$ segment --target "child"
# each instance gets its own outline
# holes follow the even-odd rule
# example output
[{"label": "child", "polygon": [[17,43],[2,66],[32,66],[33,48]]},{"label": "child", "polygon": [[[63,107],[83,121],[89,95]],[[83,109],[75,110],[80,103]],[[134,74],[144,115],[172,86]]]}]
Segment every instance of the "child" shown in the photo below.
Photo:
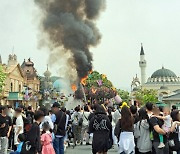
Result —
[{"label": "child", "polygon": [[[163,116],[156,116],[157,118],[163,120],[164,121],[164,125],[162,127],[163,130],[167,133],[171,132],[170,131],[172,120],[170,114],[170,109],[168,107],[164,107],[166,108],[163,108]],[[159,149],[160,147],[160,149],[165,147],[165,145],[163,141],[164,141],[163,136],[162,134],[159,134],[160,143],[158,147]]]},{"label": "child", "polygon": [[53,149],[52,142],[52,135],[50,131],[50,126],[48,122],[45,122],[42,127],[43,127],[43,132],[42,132],[43,134],[41,136],[42,152],[42,154],[55,154],[54,147]]},{"label": "child", "polygon": [[22,149],[23,144],[25,140],[25,138],[24,134],[20,134],[18,135],[18,139],[19,145],[18,143],[17,150],[14,152],[9,153],[11,154],[20,154]]}]

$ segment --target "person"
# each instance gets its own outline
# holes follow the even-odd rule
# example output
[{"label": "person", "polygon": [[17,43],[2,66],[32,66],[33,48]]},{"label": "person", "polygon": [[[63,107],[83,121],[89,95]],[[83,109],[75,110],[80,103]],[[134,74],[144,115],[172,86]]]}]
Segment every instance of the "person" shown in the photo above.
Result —
[{"label": "person", "polygon": [[112,118],[113,118],[114,123],[117,124],[117,123],[121,117],[121,107],[122,103],[120,103],[117,108],[117,109],[114,113]]},{"label": "person", "polygon": [[48,122],[44,122],[42,126],[43,129],[41,137],[42,150],[41,154],[55,154],[55,153],[52,143],[52,133],[50,132],[50,128],[51,129],[49,124]]},{"label": "person", "polygon": [[54,128],[55,138],[53,142],[54,149],[56,153],[57,154],[64,154],[64,138],[66,134],[66,131],[68,120],[66,117],[65,113],[58,108],[60,108],[60,104],[57,102],[55,102],[52,107],[56,117],[56,120],[54,124]]},{"label": "person", "polygon": [[134,123],[135,124],[139,121],[138,117],[139,118],[137,111],[138,111],[136,106],[132,105],[130,106],[130,110],[134,120],[133,119]]},{"label": "person", "polygon": [[32,106],[28,106],[26,113],[26,117],[29,121],[30,124],[32,124],[34,120],[34,112],[32,110]]},{"label": "person", "polygon": [[22,110],[20,108],[16,108],[15,111],[15,115],[16,119],[14,127],[14,144],[17,148],[18,143],[19,145],[18,139],[18,135],[24,133],[24,126],[23,119],[21,113]]},{"label": "person", "polygon": [[86,145],[90,145],[89,140],[89,135],[88,130],[89,126],[89,122],[88,118],[90,114],[87,104],[86,106],[85,104],[83,114],[82,115],[83,121],[82,125],[81,138],[82,143],[85,135]]},{"label": "person", "polygon": [[173,112],[173,111],[177,110],[177,109],[176,105],[172,105],[172,109],[171,112]]},{"label": "person", "polygon": [[126,105],[128,104],[124,104],[122,107],[121,112],[121,120],[120,118],[117,124],[116,123],[115,132],[114,130],[116,137],[117,137],[119,142],[118,141],[119,148],[118,153],[121,154],[134,154],[135,152],[135,148],[134,137],[133,133],[134,129],[133,127],[134,121],[132,115],[130,111],[129,106]]},{"label": "person", "polygon": [[48,109],[46,107],[42,107],[38,109],[44,113],[44,118],[41,124],[40,125],[40,129],[42,129],[42,125],[46,122],[48,122],[52,131],[54,129],[54,125],[50,116],[49,115]]},{"label": "person", "polygon": [[146,109],[149,119],[150,119],[153,114],[152,109],[153,111],[153,103],[148,102],[147,104],[146,102]]},{"label": "person", "polygon": [[75,147],[77,142],[81,144],[82,144],[83,141],[81,141],[81,133],[83,121],[82,115],[81,111],[80,106],[76,106],[78,107],[75,107],[75,111],[72,115],[71,120],[72,118],[72,123],[74,138],[74,145]]},{"label": "person", "polygon": [[112,146],[112,126],[110,121],[107,115],[103,106],[98,104],[96,106],[95,116],[91,118],[89,125],[89,132],[94,134],[93,135],[92,150],[93,154],[97,154],[95,153],[102,154],[107,154],[107,152]]},{"label": "person", "polygon": [[[40,111],[36,111],[34,114],[34,118],[35,122],[32,124],[31,129],[27,132],[26,137],[26,143],[29,142],[31,147],[28,152],[32,154],[34,154],[41,153],[41,149],[40,134],[40,130],[39,126],[41,122],[42,122],[44,118],[44,114],[43,112],[39,110]],[[27,154],[27,152],[26,151],[22,151],[21,154]],[[25,150],[24,147],[26,147],[26,144],[23,144],[23,147],[22,149]]]},{"label": "person", "polygon": [[[163,110],[163,116],[156,116],[157,118],[163,120],[164,122],[163,126],[162,127],[163,130],[168,134],[170,131],[172,120],[171,116],[170,115],[170,109],[168,107],[164,107]],[[159,148],[164,148],[165,147],[163,139],[163,135],[161,134],[159,134],[160,143],[158,147]]]},{"label": "person", "polygon": [[8,138],[10,134],[12,127],[12,121],[10,117],[8,116],[7,115],[7,107],[5,106],[0,106],[0,154],[7,154],[8,144]]},{"label": "person", "polygon": [[18,143],[17,150],[14,152],[9,153],[11,154],[20,154],[21,153],[23,144],[25,140],[25,138],[24,134],[20,134],[18,135],[18,139],[19,145]]},{"label": "person", "polygon": [[151,154],[152,148],[152,143],[150,137],[150,126],[148,122],[148,116],[145,108],[143,107],[144,108],[140,108],[139,113],[139,121],[135,124],[134,133],[136,139],[137,137],[137,142],[138,154]]},{"label": "person", "polygon": [[[162,128],[162,127],[164,123],[161,119],[157,118],[156,116],[159,116],[160,112],[160,110],[156,107],[154,107],[153,110],[153,114],[154,116],[151,116],[150,120],[148,121],[150,121],[150,125],[152,129],[153,135],[153,147],[154,149],[157,154],[168,154],[169,152],[168,140],[167,139],[166,133]],[[159,134],[162,134],[163,136],[165,147],[160,149],[159,147],[158,149],[158,147],[160,143]]]},{"label": "person", "polygon": [[[179,139],[180,133],[180,114],[178,110],[174,110],[171,112],[172,122],[173,120],[172,126],[170,130],[171,132],[169,136],[169,140],[170,140],[172,139],[175,144],[175,147],[171,147],[170,145],[170,150],[172,151],[176,151],[177,154],[180,154],[180,137]],[[171,134],[173,135],[171,138]]]}]

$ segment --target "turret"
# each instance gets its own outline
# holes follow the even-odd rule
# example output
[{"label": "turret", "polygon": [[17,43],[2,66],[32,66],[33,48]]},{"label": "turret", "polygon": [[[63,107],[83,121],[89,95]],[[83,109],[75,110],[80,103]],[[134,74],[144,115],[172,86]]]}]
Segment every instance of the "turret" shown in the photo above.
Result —
[{"label": "turret", "polygon": [[145,84],[146,80],[146,68],[147,64],[145,59],[145,55],[142,43],[141,45],[140,57],[139,66],[141,69],[141,85]]}]

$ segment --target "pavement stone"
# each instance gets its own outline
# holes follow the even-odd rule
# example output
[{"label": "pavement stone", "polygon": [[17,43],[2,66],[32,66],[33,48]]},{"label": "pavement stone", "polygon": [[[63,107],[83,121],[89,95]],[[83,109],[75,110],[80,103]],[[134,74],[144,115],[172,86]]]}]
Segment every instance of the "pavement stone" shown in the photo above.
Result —
[{"label": "pavement stone", "polygon": [[[82,146],[77,146],[73,149],[72,147],[67,148],[65,152],[65,154],[92,154],[92,148],[93,147],[84,145]],[[117,149],[115,146],[115,148],[109,151],[108,150],[108,154],[117,154]]]}]

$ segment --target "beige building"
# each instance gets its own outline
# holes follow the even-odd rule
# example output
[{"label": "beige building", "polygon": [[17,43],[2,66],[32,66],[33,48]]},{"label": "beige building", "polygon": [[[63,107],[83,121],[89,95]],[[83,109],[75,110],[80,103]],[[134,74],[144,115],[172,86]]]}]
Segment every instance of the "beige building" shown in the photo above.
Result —
[{"label": "beige building", "polygon": [[24,61],[21,67],[17,61],[17,56],[14,54],[10,54],[8,59],[8,63],[7,65],[3,64],[4,69],[7,75],[5,82],[5,85],[3,89],[2,95],[1,104],[10,105],[16,107],[21,104],[27,106],[31,105],[32,107],[36,109],[39,104],[40,95],[39,94],[40,82],[37,75],[36,71],[34,67],[34,64],[30,59],[26,62]]},{"label": "beige building", "polygon": [[23,96],[22,91],[23,93],[23,87],[26,82],[26,81],[23,74],[22,70],[19,64],[18,64],[16,55],[12,54],[14,55],[9,55],[8,63],[7,65],[3,64],[4,70],[7,76],[5,81],[5,85],[3,89],[3,93],[1,101],[1,104],[3,104],[15,106],[23,103]]},{"label": "beige building", "polygon": [[41,96],[39,92],[40,88],[40,81],[38,77],[37,72],[34,66],[34,64],[31,60],[30,58],[26,61],[25,59],[21,66],[23,73],[26,79],[26,87],[25,94],[27,95],[28,92],[28,96],[29,97],[25,96],[26,105],[31,105],[35,108],[37,108],[39,104],[39,100],[41,99]]}]

